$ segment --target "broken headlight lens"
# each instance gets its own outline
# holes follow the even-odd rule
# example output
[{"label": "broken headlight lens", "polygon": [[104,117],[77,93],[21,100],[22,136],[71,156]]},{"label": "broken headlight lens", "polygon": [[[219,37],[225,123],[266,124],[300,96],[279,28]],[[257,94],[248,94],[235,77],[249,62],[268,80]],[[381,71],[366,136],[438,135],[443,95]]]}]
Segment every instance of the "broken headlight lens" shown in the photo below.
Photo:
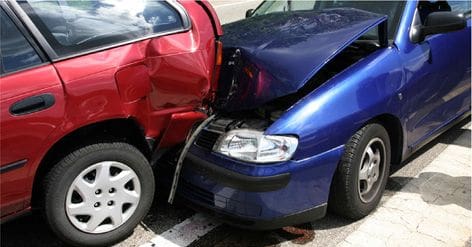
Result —
[{"label": "broken headlight lens", "polygon": [[221,137],[213,149],[214,151],[239,160],[258,163],[266,163],[279,162],[288,160],[293,156],[298,144],[298,138],[291,136],[286,136],[264,135],[263,132],[244,129],[239,130],[235,130],[228,132]]}]

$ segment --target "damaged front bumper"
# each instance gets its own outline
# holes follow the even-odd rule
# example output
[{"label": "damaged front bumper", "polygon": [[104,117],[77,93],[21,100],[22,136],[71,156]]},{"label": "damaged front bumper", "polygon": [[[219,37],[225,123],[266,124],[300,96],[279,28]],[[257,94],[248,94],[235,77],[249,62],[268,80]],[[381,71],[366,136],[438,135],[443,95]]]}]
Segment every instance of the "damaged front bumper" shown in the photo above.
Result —
[{"label": "damaged front bumper", "polygon": [[199,210],[209,212],[229,224],[244,228],[264,230],[269,229],[274,229],[289,225],[299,224],[321,218],[325,216],[331,180],[344,147],[340,146],[321,154],[300,161],[290,160],[285,162],[268,164],[255,164],[234,160],[194,144],[185,160],[177,194],[190,202],[191,206]]}]

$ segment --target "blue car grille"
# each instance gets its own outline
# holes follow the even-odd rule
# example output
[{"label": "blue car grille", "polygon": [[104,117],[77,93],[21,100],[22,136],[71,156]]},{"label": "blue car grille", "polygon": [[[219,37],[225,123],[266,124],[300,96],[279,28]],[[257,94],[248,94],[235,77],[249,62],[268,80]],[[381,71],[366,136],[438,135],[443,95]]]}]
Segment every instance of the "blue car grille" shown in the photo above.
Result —
[{"label": "blue car grille", "polygon": [[212,150],[214,145],[219,137],[220,135],[220,133],[212,132],[214,131],[209,131],[204,129],[204,130],[201,131],[197,138],[195,142],[196,145],[203,148],[207,150]]},{"label": "blue car grille", "polygon": [[180,183],[179,192],[185,195],[185,197],[192,198],[190,199],[196,200],[206,205],[213,206],[214,204],[214,194],[206,190],[200,188],[189,183],[184,179],[182,179]]},{"label": "blue car grille", "polygon": [[235,213],[242,216],[256,217],[261,215],[262,209],[259,205],[250,204],[245,202],[242,202],[221,196],[222,195],[216,195],[204,189],[198,187],[182,179],[180,183],[179,192],[181,194],[185,197],[204,205],[213,208],[218,208],[228,212]]}]

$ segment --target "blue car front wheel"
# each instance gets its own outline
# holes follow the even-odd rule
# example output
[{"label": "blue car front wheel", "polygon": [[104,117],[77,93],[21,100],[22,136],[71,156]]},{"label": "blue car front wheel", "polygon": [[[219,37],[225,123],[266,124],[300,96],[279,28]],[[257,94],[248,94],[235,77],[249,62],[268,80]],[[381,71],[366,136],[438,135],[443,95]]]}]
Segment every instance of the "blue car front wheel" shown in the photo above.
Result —
[{"label": "blue car front wheel", "polygon": [[390,149],[390,139],[388,133],[382,125],[374,123],[365,126],[355,133],[350,139],[346,145],[345,151],[334,177],[330,193],[330,199],[328,205],[331,211],[339,215],[352,219],[359,219],[369,214],[378,204],[384,191],[386,183],[388,178],[391,152]]}]

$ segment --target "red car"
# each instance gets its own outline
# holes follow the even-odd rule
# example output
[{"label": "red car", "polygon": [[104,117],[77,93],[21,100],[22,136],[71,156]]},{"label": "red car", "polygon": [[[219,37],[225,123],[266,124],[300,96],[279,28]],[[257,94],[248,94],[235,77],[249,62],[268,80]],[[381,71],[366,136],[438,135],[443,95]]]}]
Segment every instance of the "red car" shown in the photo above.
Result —
[{"label": "red car", "polygon": [[124,239],[147,213],[154,196],[154,179],[151,161],[170,148],[184,141],[193,124],[207,117],[208,105],[214,98],[220,62],[222,29],[214,10],[206,1],[108,0],[87,0],[5,1],[1,0],[0,78],[1,106],[1,165],[0,169],[1,193],[1,222],[37,207],[41,209],[53,231],[65,242],[75,245],[108,245]]}]

